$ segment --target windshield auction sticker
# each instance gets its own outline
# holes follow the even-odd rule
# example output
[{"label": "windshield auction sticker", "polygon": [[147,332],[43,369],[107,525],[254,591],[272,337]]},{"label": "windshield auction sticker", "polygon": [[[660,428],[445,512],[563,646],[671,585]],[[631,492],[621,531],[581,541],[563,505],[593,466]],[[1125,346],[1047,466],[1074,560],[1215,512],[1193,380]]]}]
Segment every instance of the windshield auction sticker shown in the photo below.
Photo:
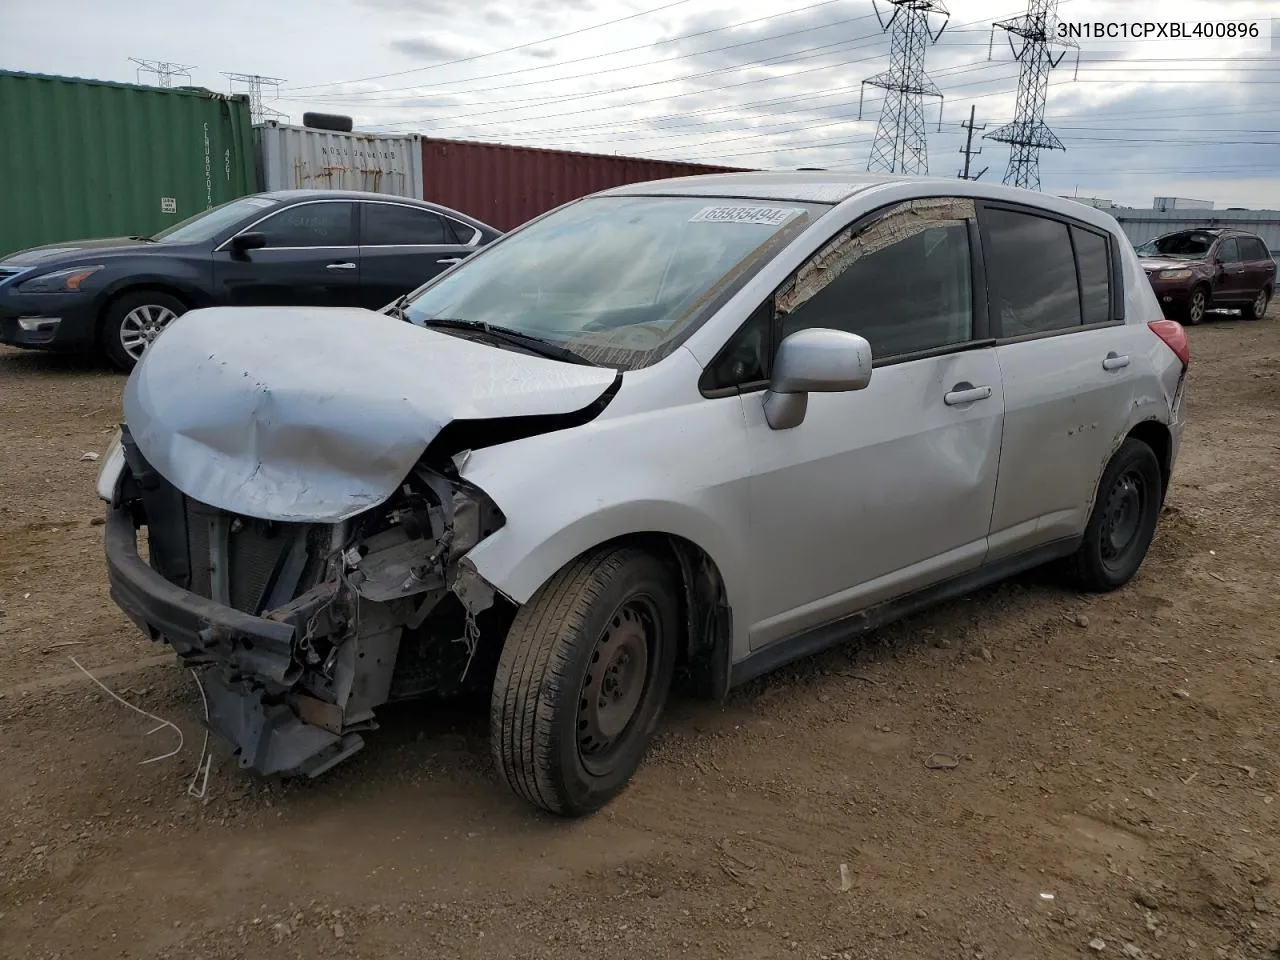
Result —
[{"label": "windshield auction sticker", "polygon": [[785,208],[750,206],[710,206],[702,209],[691,218],[690,223],[707,222],[780,226],[803,211],[797,208]]}]

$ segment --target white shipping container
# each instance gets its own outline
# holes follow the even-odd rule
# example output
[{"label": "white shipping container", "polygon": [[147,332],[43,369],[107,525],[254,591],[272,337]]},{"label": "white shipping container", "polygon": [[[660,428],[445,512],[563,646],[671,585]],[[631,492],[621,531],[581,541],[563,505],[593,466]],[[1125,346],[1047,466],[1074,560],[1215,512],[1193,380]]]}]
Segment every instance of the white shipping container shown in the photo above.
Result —
[{"label": "white shipping container", "polygon": [[423,199],[423,161],[420,135],[388,136],[355,132],[341,132],[267,123],[254,127],[260,177],[264,190],[307,189],[360,190]]},{"label": "white shipping container", "polygon": [[1210,201],[1176,197],[1155,197],[1153,204],[1153,210],[1163,212],[1175,210],[1214,210],[1214,202]]}]

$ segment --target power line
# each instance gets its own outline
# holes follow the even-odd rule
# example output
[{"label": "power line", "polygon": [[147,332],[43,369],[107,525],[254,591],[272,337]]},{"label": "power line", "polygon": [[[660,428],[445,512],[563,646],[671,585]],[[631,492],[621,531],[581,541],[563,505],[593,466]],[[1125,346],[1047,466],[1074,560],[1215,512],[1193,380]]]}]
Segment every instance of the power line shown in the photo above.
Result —
[{"label": "power line", "polygon": [[[544,97],[525,98],[503,101],[491,101],[485,105],[504,104],[529,104],[541,106],[600,96],[605,96],[615,93],[627,92],[637,89],[704,78],[711,75],[771,64],[775,61],[784,62],[801,62],[807,59],[815,59],[823,54],[819,53],[814,56],[791,59],[796,52],[826,51],[853,44],[852,50],[876,44],[880,40],[879,36],[852,39],[813,47],[759,61],[753,61],[747,64],[735,64],[714,70],[674,78],[586,93],[553,95]],[[836,68],[850,62],[863,62],[870,58],[829,65],[805,71],[799,71],[779,77],[759,78],[745,83],[765,82],[769,80],[783,79],[809,72]],[[535,85],[541,86],[547,83],[562,82],[575,79],[594,78],[598,75],[598,71],[586,74],[547,79],[528,84],[520,84],[520,86]],[[423,117],[410,120],[396,121],[375,125],[380,127],[403,126],[435,121],[441,117]],[[461,91],[457,95],[471,95],[510,89],[512,85],[505,85],[500,87]],[[622,69],[636,69],[699,55],[694,53],[664,61],[652,61],[627,67]],[[359,98],[360,94],[331,96],[327,102],[336,103],[341,100],[351,102],[352,98]],[[739,83],[710,88],[697,92],[702,93],[713,92],[747,84]],[[952,29],[952,34],[964,32],[963,27],[970,27],[986,21],[977,20]],[[411,104],[388,104],[387,108],[402,108],[410,109],[417,105]],[[507,108],[480,114],[470,114],[470,116],[480,116],[496,113],[511,112]],[[670,97],[659,97],[645,102],[659,102]],[[310,97],[296,102],[309,102],[318,98]],[[1062,3],[1074,2],[1074,0],[1061,0]],[[598,107],[590,110],[580,112],[594,112]],[[356,104],[364,101],[355,99]],[[449,97],[455,94],[444,94]]]},{"label": "power line", "polygon": [[[924,96],[943,98],[942,94],[924,70],[925,48],[937,42],[951,16],[941,0],[886,0],[894,9],[888,21],[880,20],[882,30],[890,34],[890,68],[863,81],[863,91],[868,84],[885,90],[884,104],[868,159],[867,170],[893,173],[928,174],[928,165],[923,100]],[[936,33],[931,29],[931,14],[939,14],[941,21]],[[872,1],[879,19],[880,11],[877,1]],[[860,97],[859,119],[862,110]]]},{"label": "power line", "polygon": [[148,60],[130,57],[130,61],[137,65],[136,73],[140,83],[142,74],[153,74],[156,78],[156,85],[162,88],[171,88],[174,77],[185,77],[189,84],[192,79],[190,71],[195,69],[195,65],[187,65],[161,60]]},{"label": "power line", "polygon": [[691,2],[691,0],[675,0],[664,5],[568,32],[480,54],[422,67],[342,81],[333,81],[326,83],[289,88],[293,92],[321,87],[352,83],[365,82],[416,73],[464,63],[468,63],[496,55],[527,49],[621,23],[637,19]]},{"label": "power line", "polygon": [[[691,117],[736,111],[750,114],[753,108],[764,108],[783,103],[791,104],[840,96],[860,85],[836,87],[820,92],[795,96],[785,96],[710,107],[676,113],[652,115],[635,119],[538,129],[522,133],[503,133],[504,140],[539,140],[554,135],[594,133],[593,137],[574,137],[577,142],[614,141],[617,133],[641,133],[633,127],[668,120],[684,121]],[[1116,121],[1185,115],[1185,107],[1167,107],[1110,115],[1106,119]],[[670,131],[663,127],[653,127],[654,134],[633,139],[664,139],[675,136],[688,136],[693,128],[728,122],[733,118],[712,120]],[[1216,117],[1264,114],[1280,114],[1280,106],[1213,111]],[[1090,129],[1106,131],[1111,127],[1059,127],[1077,130]],[[454,125],[439,125],[436,130],[449,130]],[[1085,117],[1091,114],[1068,114],[1067,117]],[[805,108],[811,112],[822,108],[816,106]],[[538,119],[556,119],[552,116]],[[992,78],[992,82],[1005,78]],[[1222,132],[1238,132],[1228,129]]]},{"label": "power line", "polygon": [[[824,0],[818,3],[792,10],[664,39],[650,43],[597,54],[474,77],[436,82],[433,88],[498,79],[544,70],[560,68],[574,64],[587,62],[675,43],[694,38],[766,22],[846,1],[844,0]],[[679,55],[661,60],[650,60],[637,64],[613,68],[602,72],[616,72],[663,64],[766,42],[843,25],[872,18],[873,13],[819,24],[815,26]],[[308,99],[350,100],[359,98],[360,102],[373,102],[383,98],[375,95],[422,89],[420,85],[415,84],[403,87],[387,88],[366,92],[353,91],[311,95]],[[533,82],[540,84],[597,76],[598,72],[579,76],[547,78]],[[482,91],[464,90],[457,93],[464,94]]]}]

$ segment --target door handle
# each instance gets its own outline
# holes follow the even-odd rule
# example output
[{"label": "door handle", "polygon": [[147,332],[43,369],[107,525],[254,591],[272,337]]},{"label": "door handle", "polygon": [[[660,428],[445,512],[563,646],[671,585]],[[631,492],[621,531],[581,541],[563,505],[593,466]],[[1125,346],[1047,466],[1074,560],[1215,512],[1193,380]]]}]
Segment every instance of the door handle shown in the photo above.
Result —
[{"label": "door handle", "polygon": [[459,263],[466,258],[458,257],[450,258],[439,259],[435,262],[439,264],[445,264],[450,265]]},{"label": "door handle", "polygon": [[944,401],[949,407],[973,402],[989,398],[992,394],[992,388],[988,386],[980,386],[976,387],[966,382],[958,384],[944,396]]},{"label": "door handle", "polygon": [[1111,351],[1103,360],[1103,366],[1104,370],[1114,370],[1121,369],[1128,366],[1131,359],[1127,356],[1121,356]]},{"label": "door handle", "polygon": [[350,262],[340,262],[338,263],[332,263],[327,265],[326,269],[331,270],[352,270],[357,269],[357,264]]}]

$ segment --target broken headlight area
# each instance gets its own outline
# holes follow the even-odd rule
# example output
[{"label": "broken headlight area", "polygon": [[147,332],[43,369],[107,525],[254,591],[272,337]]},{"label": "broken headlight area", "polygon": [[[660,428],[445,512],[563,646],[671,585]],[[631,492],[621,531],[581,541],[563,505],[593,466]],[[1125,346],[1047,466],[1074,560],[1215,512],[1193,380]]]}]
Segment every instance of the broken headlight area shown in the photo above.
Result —
[{"label": "broken headlight area", "polygon": [[152,638],[170,643],[185,664],[203,669],[211,730],[234,749],[241,767],[263,774],[316,775],[359,750],[363,732],[375,727],[374,710],[391,701],[487,689],[513,609],[461,559],[471,548],[504,524],[503,516],[484,493],[460,479],[453,462],[419,464],[383,505],[341,523],[276,522],[242,516],[189,499],[152,469],[126,431],[123,442],[128,467],[106,539],[113,598]]}]

